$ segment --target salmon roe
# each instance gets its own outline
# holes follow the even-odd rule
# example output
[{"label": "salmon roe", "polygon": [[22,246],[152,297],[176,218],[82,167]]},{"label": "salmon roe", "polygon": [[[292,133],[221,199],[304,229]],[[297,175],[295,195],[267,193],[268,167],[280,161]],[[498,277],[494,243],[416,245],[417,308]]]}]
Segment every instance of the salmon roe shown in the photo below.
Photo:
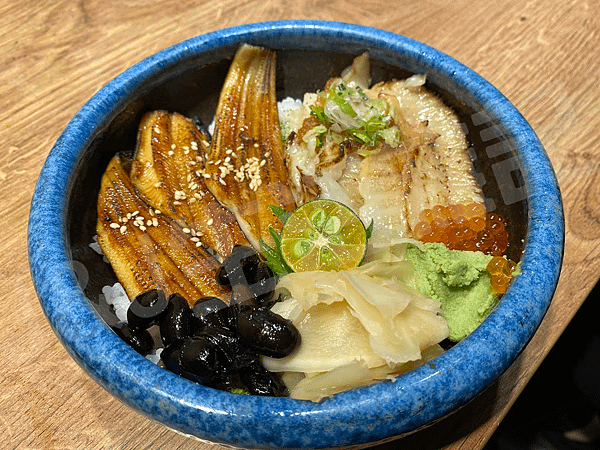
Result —
[{"label": "salmon roe", "polygon": [[498,294],[504,294],[512,278],[512,274],[516,267],[516,264],[512,261],[503,257],[496,256],[491,259],[486,268],[486,269],[491,275],[491,279],[490,283],[493,291]]},{"label": "salmon roe", "polygon": [[480,251],[491,256],[502,256],[508,247],[509,236],[505,228],[505,221],[501,216],[495,213],[486,213],[485,206],[479,202],[469,204],[455,204],[447,206],[439,205],[423,210],[419,215],[419,222],[413,230],[415,237],[423,242],[443,242],[450,250],[459,250]]}]

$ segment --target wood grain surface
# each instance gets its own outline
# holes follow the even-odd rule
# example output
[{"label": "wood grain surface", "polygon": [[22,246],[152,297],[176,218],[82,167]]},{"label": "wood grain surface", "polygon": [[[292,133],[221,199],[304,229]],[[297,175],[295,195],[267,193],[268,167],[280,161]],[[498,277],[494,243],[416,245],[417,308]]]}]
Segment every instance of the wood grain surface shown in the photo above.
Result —
[{"label": "wood grain surface", "polygon": [[377,27],[411,37],[439,49],[471,67],[497,87],[515,104],[539,135],[556,170],[562,191],[567,226],[564,265],[554,300],[540,328],[522,355],[498,381],[468,406],[438,424],[393,443],[381,444],[379,450],[402,447],[410,449],[481,449],[598,280],[600,264],[600,147],[598,143],[600,92],[600,2],[589,0],[536,0],[524,1],[422,0],[384,1],[218,0],[210,2],[179,0],[21,0],[0,2],[0,302],[0,447],[24,449],[217,449],[221,447],[187,438],[143,417],[107,394],[69,357],[45,320],[30,278],[27,256],[27,225],[29,206],[37,176],[54,142],[78,109],[104,84],[135,63],[157,51],[188,38],[217,29],[250,22],[280,19],[327,19]]}]

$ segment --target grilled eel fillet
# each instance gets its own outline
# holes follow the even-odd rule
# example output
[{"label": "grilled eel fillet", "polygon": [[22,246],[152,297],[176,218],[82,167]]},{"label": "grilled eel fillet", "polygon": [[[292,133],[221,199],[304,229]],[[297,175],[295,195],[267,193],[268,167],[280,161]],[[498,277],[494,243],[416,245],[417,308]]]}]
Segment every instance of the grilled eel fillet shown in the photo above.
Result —
[{"label": "grilled eel fillet", "polygon": [[131,299],[142,293],[152,289],[162,289],[168,296],[176,292],[181,294],[192,304],[200,298],[208,296],[220,297],[227,302],[227,291],[216,282],[216,273],[220,264],[205,250],[195,244],[176,222],[164,215],[158,213],[138,196],[118,154],[110,162],[103,176],[99,193],[97,230],[98,240],[104,254],[109,260],[116,275]]},{"label": "grilled eel fillet", "polygon": [[250,243],[259,251],[259,238],[272,245],[269,229],[281,230],[281,223],[269,208],[269,204],[279,206],[290,212],[296,207],[289,185],[289,174],[284,162],[283,149],[278,113],[275,86],[276,58],[275,51],[243,44],[236,53],[222,89],[216,114],[216,121],[212,142],[208,151],[205,169],[207,187],[222,204],[232,211]]},{"label": "grilled eel fillet", "polygon": [[248,245],[248,241],[231,212],[220,204],[206,186],[204,175],[205,173],[204,152],[209,146],[208,137],[197,128],[191,120],[178,113],[168,113],[164,111],[154,111],[146,114],[142,119],[139,127],[138,140],[130,175],[135,188],[148,203],[177,222],[194,238],[223,257],[230,254],[235,244]]}]

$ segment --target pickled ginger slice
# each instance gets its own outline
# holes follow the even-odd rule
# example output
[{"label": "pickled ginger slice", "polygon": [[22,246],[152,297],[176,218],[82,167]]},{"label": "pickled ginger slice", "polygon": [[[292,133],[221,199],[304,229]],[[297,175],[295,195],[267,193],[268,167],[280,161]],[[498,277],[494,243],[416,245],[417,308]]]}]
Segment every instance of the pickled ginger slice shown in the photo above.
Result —
[{"label": "pickled ginger slice", "polygon": [[[307,310],[293,322],[302,337],[302,343],[296,352],[291,356],[282,359],[264,358],[263,365],[269,370],[275,372],[326,372],[347,364],[358,359],[362,361],[369,367],[375,367],[383,365],[385,361],[370,349],[368,333],[357,318],[353,315],[345,302],[336,301],[330,304],[322,303],[317,304]],[[281,313],[274,308],[274,312]]]},{"label": "pickled ginger slice", "polygon": [[439,345],[433,345],[423,351],[423,358],[417,361],[413,361],[394,366],[385,365],[377,367],[369,368],[364,361],[356,360],[338,367],[328,372],[300,374],[296,373],[288,373],[282,377],[289,390],[291,398],[318,402],[325,398],[344,391],[358,387],[365,386],[387,379],[393,380],[399,375],[415,368],[440,355],[443,351]]},{"label": "pickled ginger slice", "polygon": [[[389,372],[396,373],[400,364],[422,359],[424,350],[446,338],[449,332],[446,321],[442,315],[439,302],[425,297],[407,285],[407,261],[372,262],[351,270],[336,272],[305,272],[288,274],[279,281],[278,290],[288,298],[273,307],[273,311],[292,321],[302,334],[302,343],[297,351],[288,357],[280,359],[263,358],[263,364],[269,371],[313,373],[328,372],[357,360],[365,364],[368,369],[385,366],[394,369]],[[375,267],[381,263],[384,267],[380,270]]]}]

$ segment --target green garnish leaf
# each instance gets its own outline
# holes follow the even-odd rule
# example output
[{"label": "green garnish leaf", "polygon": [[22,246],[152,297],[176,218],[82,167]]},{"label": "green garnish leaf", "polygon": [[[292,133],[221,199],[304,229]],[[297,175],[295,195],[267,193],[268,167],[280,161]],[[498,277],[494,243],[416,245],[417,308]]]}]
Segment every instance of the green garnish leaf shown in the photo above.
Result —
[{"label": "green garnish leaf", "polygon": [[[294,272],[285,262],[281,254],[280,245],[281,247],[281,237],[278,232],[271,227],[269,232],[276,247],[272,247],[266,243],[263,239],[259,239],[259,243],[261,250],[265,257],[265,262],[271,269],[275,275],[280,276]],[[279,206],[275,205],[269,205],[269,207],[275,216],[284,224],[291,214]]]},{"label": "green garnish leaf", "polygon": [[[259,242],[261,250],[265,256],[266,260],[265,261],[266,263],[271,269],[275,275],[280,276],[293,272],[291,268],[289,268],[283,259],[280,249],[280,237],[279,240],[279,244],[276,245],[276,248],[271,247],[261,238]],[[274,230],[272,231],[279,236]]]},{"label": "green garnish leaf", "polygon": [[249,391],[246,390],[241,388],[232,388],[228,390],[231,393],[243,395],[250,395]]},{"label": "green garnish leaf", "polygon": [[284,225],[287,220],[291,214],[287,211],[279,206],[275,205],[269,205],[269,207],[275,216],[283,223]]},{"label": "green garnish leaf", "polygon": [[374,223],[373,219],[372,219],[370,224],[369,225],[366,229],[366,235],[367,241],[369,240],[371,236],[373,231]]}]

